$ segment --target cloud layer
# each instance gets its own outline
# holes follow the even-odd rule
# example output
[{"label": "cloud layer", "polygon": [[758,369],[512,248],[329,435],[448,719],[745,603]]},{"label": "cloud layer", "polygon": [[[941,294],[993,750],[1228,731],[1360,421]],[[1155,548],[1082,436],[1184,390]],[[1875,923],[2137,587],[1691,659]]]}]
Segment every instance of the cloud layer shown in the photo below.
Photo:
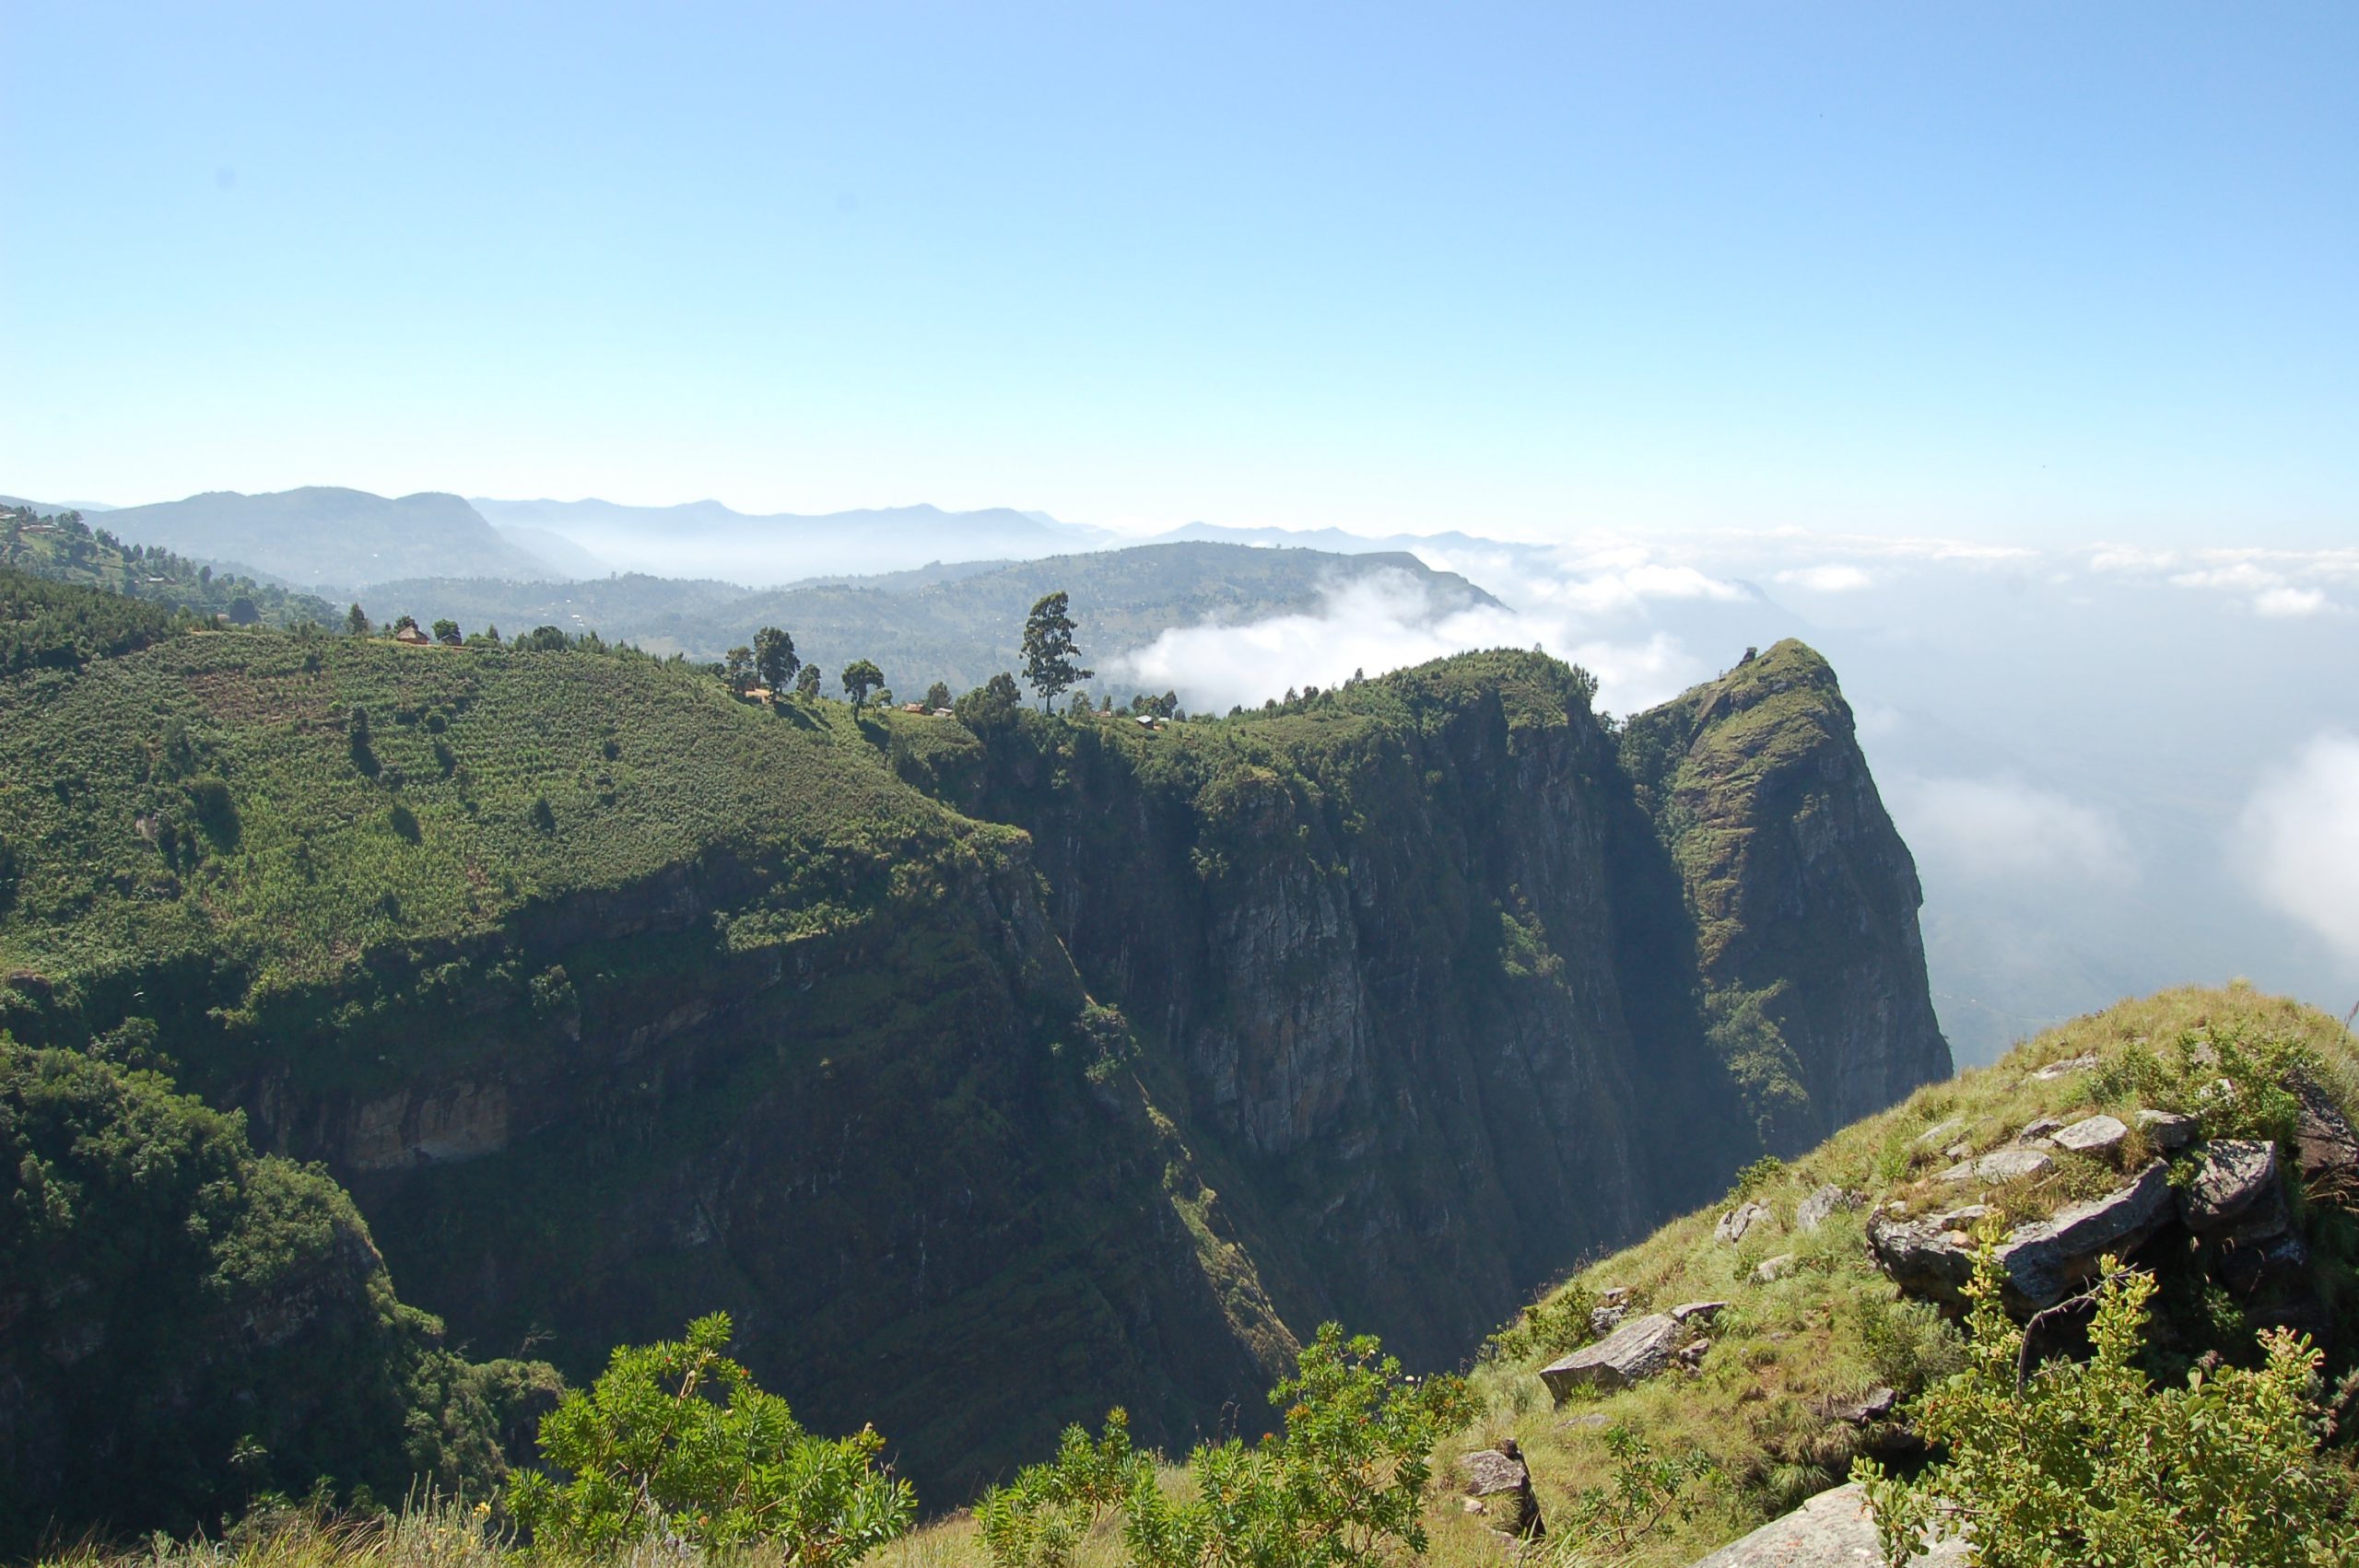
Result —
[{"label": "cloud layer", "polygon": [[2359,967],[2359,738],[2321,733],[2285,767],[2257,789],[2241,815],[2235,850],[2239,869],[2263,900],[2316,933],[2346,963]]}]

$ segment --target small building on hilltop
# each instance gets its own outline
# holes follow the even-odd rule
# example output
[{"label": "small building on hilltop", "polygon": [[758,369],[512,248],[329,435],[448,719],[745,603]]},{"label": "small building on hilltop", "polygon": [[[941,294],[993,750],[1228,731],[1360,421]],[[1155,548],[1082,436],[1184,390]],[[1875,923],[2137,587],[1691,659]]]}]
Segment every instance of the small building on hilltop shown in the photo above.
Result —
[{"label": "small building on hilltop", "polygon": [[427,632],[413,624],[398,629],[393,635],[393,640],[406,646],[430,646],[433,640]]}]

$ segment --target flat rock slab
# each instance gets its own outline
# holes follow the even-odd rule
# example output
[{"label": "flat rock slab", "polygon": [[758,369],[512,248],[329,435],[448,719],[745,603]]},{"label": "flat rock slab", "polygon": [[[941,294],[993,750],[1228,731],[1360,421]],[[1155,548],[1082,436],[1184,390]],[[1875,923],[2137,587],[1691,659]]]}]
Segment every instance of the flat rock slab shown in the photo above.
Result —
[{"label": "flat rock slab", "polygon": [[1912,1222],[1877,1214],[1868,1224],[1868,1239],[1879,1266],[1905,1293],[1954,1302],[1973,1274],[1972,1243],[1965,1231],[1939,1216]]},{"label": "flat rock slab", "polygon": [[1685,1335],[1684,1328],[1669,1314],[1655,1313],[1626,1322],[1604,1340],[1574,1352],[1541,1370],[1541,1379],[1559,1403],[1580,1387],[1612,1390],[1626,1387],[1665,1369]]},{"label": "flat rock slab", "polygon": [[2129,1127],[2110,1115],[2095,1115],[2049,1133],[2057,1146],[2083,1154],[2103,1154],[2119,1147],[2129,1137]]},{"label": "flat rock slab", "polygon": [[2029,1075],[2029,1082],[2053,1082],[2095,1068],[2099,1059],[2094,1055],[2082,1055],[2049,1064],[2036,1071]]},{"label": "flat rock slab", "polygon": [[2202,1151],[2194,1178],[2177,1194],[2181,1219],[2189,1228],[2200,1232],[2216,1230],[2231,1223],[2278,1188],[2278,1163],[2273,1141],[2248,1140],[2224,1140],[2211,1143]]},{"label": "flat rock slab", "polygon": [[[1874,1525],[1860,1485],[1850,1482],[1812,1498],[1802,1507],[1693,1564],[1691,1568],[1885,1568]],[[1966,1568],[1969,1560],[1964,1541],[1953,1539],[1932,1544],[1909,1560],[1912,1568]]]},{"label": "flat rock slab", "polygon": [[1728,1305],[1724,1300],[1707,1300],[1679,1304],[1670,1308],[1670,1315],[1674,1320],[1684,1324],[1696,1319],[1708,1324]]},{"label": "flat rock slab", "polygon": [[2103,1197],[2060,1209],[2048,1220],[2017,1227],[1996,1251],[2013,1293],[2037,1308],[2061,1300],[2103,1253],[2126,1253],[2153,1234],[2170,1215],[2173,1197],[2166,1165],[2156,1160],[2127,1186]]}]

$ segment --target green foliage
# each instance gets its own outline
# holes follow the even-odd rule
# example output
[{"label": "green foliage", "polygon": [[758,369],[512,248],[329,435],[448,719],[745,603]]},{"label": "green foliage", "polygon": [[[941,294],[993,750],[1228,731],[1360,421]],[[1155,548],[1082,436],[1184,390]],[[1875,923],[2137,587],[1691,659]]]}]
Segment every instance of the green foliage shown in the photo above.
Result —
[{"label": "green foliage", "polygon": [[1643,1435],[1626,1425],[1615,1423],[1604,1434],[1612,1469],[1611,1485],[1585,1487],[1575,1493],[1568,1507],[1559,1510],[1548,1555],[1552,1561],[1583,1567],[1625,1561],[1669,1521],[1686,1522],[1696,1516],[1706,1483],[1718,1479],[1718,1469],[1704,1452],[1692,1448],[1676,1455],[1660,1453]]},{"label": "green foliage", "polygon": [[986,684],[958,697],[953,710],[958,720],[972,731],[980,735],[1005,730],[1014,723],[1021,703],[1021,695],[1013,675],[1003,672],[993,674]]},{"label": "green foliage", "polygon": [[170,635],[177,624],[172,614],[164,609],[99,590],[65,586],[0,568],[0,677],[37,669],[76,670],[91,661],[134,651]]},{"label": "green foliage", "polygon": [[2329,1469],[2317,1452],[2325,1417],[2316,1374],[2320,1359],[2306,1339],[2278,1329],[2262,1337],[2262,1365],[2192,1373],[2184,1387],[2154,1387],[2138,1365],[2154,1279],[2104,1258],[2088,1333],[2093,1354],[2085,1363],[2060,1357],[2030,1366],[2025,1334],[2001,1306],[2001,1269],[1986,1246],[1970,1288],[1968,1367],[1924,1394],[1917,1426],[1949,1457],[1913,1480],[1860,1463],[1889,1561],[1902,1563],[1930,1527],[1969,1533],[1977,1562],[1996,1568],[2057,1564],[2113,1568],[2167,1562],[2197,1568],[2321,1568],[2359,1559],[2359,1509],[2347,1475]]},{"label": "green foliage", "polygon": [[795,693],[804,700],[815,700],[819,696],[823,677],[822,671],[815,664],[803,664],[795,677]]},{"label": "green foliage", "polygon": [[1473,1407],[1459,1378],[1409,1379],[1371,1337],[1347,1337],[1332,1322],[1299,1354],[1297,1373],[1272,1389],[1271,1402],[1282,1410],[1283,1430],[1250,1446],[1237,1439],[1201,1445],[1190,1456],[1188,1486],[1175,1495],[1157,1486],[1152,1463],[1132,1450],[1123,1412],[1113,1412],[1098,1440],[1076,1426],[1066,1433],[1056,1461],[1021,1472],[1015,1481],[989,1494],[977,1512],[996,1568],[1062,1568],[1096,1519],[1119,1508],[1131,1568],[1362,1568],[1427,1547],[1422,1507],[1433,1445],[1470,1419]]},{"label": "green foliage", "polygon": [[1791,1150],[1800,1145],[1810,1124],[1811,1105],[1798,1058],[1767,1009],[1785,989],[1783,981],[1759,990],[1719,989],[1708,990],[1705,999],[1706,1036],[1716,1053],[1729,1069],[1765,1145]]},{"label": "green foliage", "polygon": [[567,1479],[522,1471],[510,1482],[510,1508],[539,1542],[565,1550],[604,1554],[652,1539],[672,1538],[708,1549],[765,1544],[799,1568],[848,1564],[906,1532],[915,1509],[910,1487],[874,1463],[884,1443],[871,1427],[839,1440],[805,1433],[783,1399],[757,1388],[745,1368],[723,1355],[733,1328],[725,1313],[692,1321],[683,1340],[618,1348],[591,1390],[571,1392],[540,1424],[539,1444],[547,1464]]},{"label": "green foliage", "polygon": [[948,684],[937,679],[929,685],[923,699],[929,710],[950,708],[953,699]]},{"label": "green foliage", "polygon": [[756,683],[754,653],[748,647],[741,645],[730,649],[724,657],[722,676],[724,683],[734,695],[745,696]]},{"label": "green foliage", "polygon": [[802,665],[790,633],[780,627],[767,625],[757,632],[751,648],[755,672],[760,685],[780,695],[787,691],[789,682],[795,679]]},{"label": "green foliage", "polygon": [[1591,1339],[1591,1315],[1602,1301],[1595,1288],[1577,1280],[1528,1307],[1513,1324],[1491,1335],[1483,1348],[1486,1360],[1519,1362],[1537,1357],[1553,1357],[1580,1347]]},{"label": "green foliage", "polygon": [[844,668],[840,676],[841,684],[856,712],[862,708],[869,695],[884,683],[883,673],[872,661],[863,659],[854,661]]},{"label": "green foliage", "polygon": [[1783,1181],[1790,1172],[1787,1163],[1776,1154],[1766,1154],[1750,1163],[1739,1172],[1730,1194],[1731,1200],[1741,1201],[1752,1199]]},{"label": "green foliage", "polygon": [[158,606],[168,618],[177,615],[202,626],[223,620],[235,626],[264,625],[283,628],[331,620],[332,608],[318,598],[187,560],[158,546],[128,545],[103,528],[91,528],[77,511],[41,517],[23,508],[0,508],[0,566],[58,583],[96,590]]},{"label": "green foliage", "polygon": [[440,1324],[398,1302],[351,1200],[319,1171],[250,1151],[241,1117],[213,1111],[158,1076],[105,1057],[147,1058],[155,1025],[137,1019],[93,1054],[24,1047],[0,1034],[0,1162],[13,1177],[0,1211],[0,1292],[10,1319],[0,1343],[0,1386],[8,1388],[10,1424],[0,1431],[0,1553],[22,1552],[48,1527],[188,1528],[265,1489],[300,1492],[328,1473],[397,1496],[417,1477],[447,1488],[491,1485],[506,1469],[498,1436],[512,1412],[554,1386],[547,1369],[511,1363],[472,1367],[439,1346]]},{"label": "green foliage", "polygon": [[432,623],[431,635],[437,642],[449,646],[459,646],[464,641],[458,623],[448,618],[439,618]]},{"label": "green foliage", "polygon": [[2133,1094],[2142,1106],[2198,1117],[2205,1139],[2263,1139],[2291,1148],[2301,1105],[2289,1085],[2302,1077],[2316,1081],[2319,1075],[2316,1053],[2284,1036],[2228,1025],[2180,1031],[2171,1038],[2166,1055],[2146,1041],[2133,1042],[2103,1064],[2095,1078],[2096,1093],[2107,1098]]},{"label": "green foliage", "polygon": [[1041,699],[1044,712],[1052,710],[1056,697],[1080,681],[1092,677],[1095,672],[1077,666],[1078,649],[1074,640],[1075,624],[1069,613],[1067,593],[1062,590],[1046,594],[1035,603],[1026,618],[1022,646],[1027,681]]}]

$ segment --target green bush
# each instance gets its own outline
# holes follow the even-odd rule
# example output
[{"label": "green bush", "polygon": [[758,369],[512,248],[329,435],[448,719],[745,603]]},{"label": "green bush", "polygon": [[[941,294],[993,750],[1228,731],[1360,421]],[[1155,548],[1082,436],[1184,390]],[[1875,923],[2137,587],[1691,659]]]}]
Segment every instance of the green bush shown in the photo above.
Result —
[{"label": "green bush", "polygon": [[2323,1465],[2317,1451],[2325,1420],[2317,1375],[2320,1358],[2306,1339],[2280,1330],[2262,1336],[2262,1365],[2193,1372],[2184,1386],[2154,1388],[2137,1365],[2154,1281],[2107,1258],[2092,1297],[2091,1359],[2028,1364],[2025,1334],[2001,1306],[2001,1268],[1986,1247],[1972,1285],[1967,1368],[1925,1394],[1917,1425],[1949,1458],[1912,1480],[1886,1473],[1871,1460],[1858,1463],[1891,1562],[1905,1562],[1929,1527],[1966,1530],[1984,1568],[2160,1563],[2246,1568],[2317,1568],[2359,1561],[2359,1512],[2348,1477]]},{"label": "green bush", "polygon": [[1269,1398],[1283,1413],[1283,1430],[1250,1446],[1238,1440],[1199,1446],[1189,1458],[1191,1486],[1174,1496],[1157,1486],[1152,1458],[1132,1449],[1124,1412],[1114,1410],[1096,1441],[1078,1426],[1067,1430],[1055,1461],[1021,1471],[1014,1482],[987,1495],[977,1512],[995,1568],[1062,1568],[1097,1519],[1119,1508],[1130,1568],[1356,1568],[1425,1550],[1428,1541],[1421,1515],[1432,1447],[1472,1419],[1474,1401],[1458,1377],[1409,1378],[1371,1336],[1347,1338],[1331,1322],[1299,1353],[1297,1375],[1279,1382]]},{"label": "green bush", "polygon": [[850,1563],[906,1532],[914,1512],[912,1490],[873,1462],[884,1441],[871,1427],[840,1440],[811,1436],[795,1421],[785,1400],[758,1389],[745,1368],[722,1354],[733,1330],[725,1313],[692,1321],[683,1341],[619,1347],[590,1391],[570,1393],[539,1425],[539,1445],[548,1465],[571,1479],[520,1472],[510,1482],[510,1507],[540,1546],[596,1554],[628,1547],[643,1539],[671,1538],[710,1550],[767,1542],[801,1568]]}]

